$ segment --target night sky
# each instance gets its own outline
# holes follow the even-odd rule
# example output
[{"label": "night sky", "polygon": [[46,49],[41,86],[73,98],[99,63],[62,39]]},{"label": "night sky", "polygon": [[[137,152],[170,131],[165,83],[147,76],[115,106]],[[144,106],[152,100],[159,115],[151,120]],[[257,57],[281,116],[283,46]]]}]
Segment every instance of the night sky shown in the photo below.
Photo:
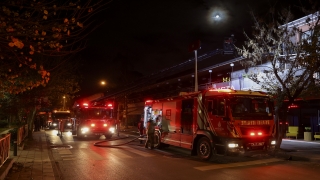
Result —
[{"label": "night sky", "polygon": [[[261,14],[266,12],[270,7],[276,4],[288,7],[288,1],[292,6],[295,1],[279,0],[182,0],[114,0],[104,12],[100,13],[98,17],[95,17],[95,21],[103,24],[90,35],[87,48],[81,52],[81,59],[85,62],[81,71],[84,79],[81,85],[81,95],[90,95],[111,87],[115,87],[120,83],[124,83],[130,81],[130,79],[123,80],[123,74],[129,75],[131,78],[151,74],[151,73],[180,63],[194,57],[194,53],[188,51],[188,46],[194,41],[200,39],[202,48],[198,51],[198,55],[217,49],[223,49],[223,39],[233,34],[236,40],[236,45],[241,45],[244,40],[243,32],[251,32],[252,19],[248,12],[251,10]],[[102,80],[107,81],[107,87],[102,87],[98,83]],[[218,13],[221,17],[219,21],[214,18]]]}]

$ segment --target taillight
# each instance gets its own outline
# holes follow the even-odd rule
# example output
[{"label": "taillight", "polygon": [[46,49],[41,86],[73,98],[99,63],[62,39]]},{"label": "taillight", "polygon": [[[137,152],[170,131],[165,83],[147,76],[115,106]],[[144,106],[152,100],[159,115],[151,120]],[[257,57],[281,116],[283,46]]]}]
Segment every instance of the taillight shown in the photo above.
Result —
[{"label": "taillight", "polygon": [[95,124],[91,124],[91,127],[95,127]]},{"label": "taillight", "polygon": [[256,132],[258,133],[252,132],[250,132],[250,136],[256,136],[254,135],[262,136],[264,134],[261,132]]}]

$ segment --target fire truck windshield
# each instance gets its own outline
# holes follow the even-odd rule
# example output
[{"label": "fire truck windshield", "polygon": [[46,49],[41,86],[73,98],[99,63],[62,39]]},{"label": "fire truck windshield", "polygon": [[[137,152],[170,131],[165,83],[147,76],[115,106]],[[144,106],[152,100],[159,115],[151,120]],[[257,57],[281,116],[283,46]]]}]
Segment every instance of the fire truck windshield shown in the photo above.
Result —
[{"label": "fire truck windshield", "polygon": [[235,120],[248,119],[254,120],[254,119],[258,120],[265,119],[271,119],[273,118],[272,109],[273,111],[273,106],[269,99],[264,97],[255,97],[249,96],[251,97],[245,96],[234,96],[229,99],[229,103],[231,112],[232,115]]},{"label": "fire truck windshield", "polygon": [[93,109],[89,108],[87,109],[83,109],[80,113],[81,118],[90,119],[105,119],[112,118],[112,111],[111,109],[107,109],[91,108]]},{"label": "fire truck windshield", "polygon": [[52,115],[54,119],[67,119],[71,117],[70,114],[71,113],[61,113],[57,112],[59,113],[53,113],[53,115]]}]

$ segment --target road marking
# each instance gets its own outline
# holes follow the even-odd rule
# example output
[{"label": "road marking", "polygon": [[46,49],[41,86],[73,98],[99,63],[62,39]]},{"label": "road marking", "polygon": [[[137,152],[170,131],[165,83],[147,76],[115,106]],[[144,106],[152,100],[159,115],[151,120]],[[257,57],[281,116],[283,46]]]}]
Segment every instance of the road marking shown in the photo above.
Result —
[{"label": "road marking", "polygon": [[106,159],[104,157],[94,151],[90,149],[85,148],[81,148],[80,150],[87,154],[89,154],[91,160],[92,159],[97,160],[101,160]]},{"label": "road marking", "polygon": [[77,159],[73,156],[75,155],[69,155],[63,156],[61,155],[62,160],[65,161],[75,160]]},{"label": "road marking", "polygon": [[116,157],[127,158],[132,158],[132,157],[120,151],[118,150],[120,149],[113,149],[112,153],[110,154],[113,154],[115,156],[116,154]]},{"label": "road marking", "polygon": [[120,149],[125,149],[133,153],[140,155],[144,157],[150,157],[155,156],[155,155],[141,151],[127,146],[124,146]]},{"label": "road marking", "polygon": [[66,154],[72,154],[72,152],[68,149],[58,149],[58,153],[61,155]]},{"label": "road marking", "polygon": [[254,165],[269,163],[283,161],[282,159],[271,158],[271,159],[258,160],[254,161],[240,162],[236,163],[224,164],[218,164],[206,166],[193,167],[196,169],[202,171],[214,170],[219,169],[227,168],[238,167]]}]

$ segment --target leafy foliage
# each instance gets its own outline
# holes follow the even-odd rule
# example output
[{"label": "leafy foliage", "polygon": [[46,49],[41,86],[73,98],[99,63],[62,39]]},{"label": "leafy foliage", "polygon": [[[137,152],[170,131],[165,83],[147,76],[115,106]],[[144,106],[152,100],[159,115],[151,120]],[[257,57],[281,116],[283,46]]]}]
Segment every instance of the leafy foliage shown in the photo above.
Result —
[{"label": "leafy foliage", "polygon": [[102,10],[112,0],[97,0],[77,1],[67,0],[63,1],[57,0],[2,0],[0,3],[0,68],[0,94],[7,92],[11,94],[16,94],[30,90],[41,85],[44,86],[49,82],[51,74],[43,64],[41,56],[65,56],[82,50],[85,46],[85,38],[94,28],[91,19],[94,15]]},{"label": "leafy foliage", "polygon": [[[261,86],[265,90],[276,97],[276,101],[279,107],[282,106],[284,99],[288,99],[291,104],[296,98],[317,95],[319,87],[320,57],[319,17],[319,13],[314,11],[305,18],[293,21],[293,15],[292,11],[283,8],[281,12],[269,11],[267,18],[259,18],[252,13],[254,23],[252,37],[246,34],[247,40],[246,44],[242,48],[238,48],[239,53],[247,59],[242,62],[244,67],[253,69],[249,78]],[[307,31],[308,35],[304,35]],[[305,10],[303,8],[299,10]]]}]

